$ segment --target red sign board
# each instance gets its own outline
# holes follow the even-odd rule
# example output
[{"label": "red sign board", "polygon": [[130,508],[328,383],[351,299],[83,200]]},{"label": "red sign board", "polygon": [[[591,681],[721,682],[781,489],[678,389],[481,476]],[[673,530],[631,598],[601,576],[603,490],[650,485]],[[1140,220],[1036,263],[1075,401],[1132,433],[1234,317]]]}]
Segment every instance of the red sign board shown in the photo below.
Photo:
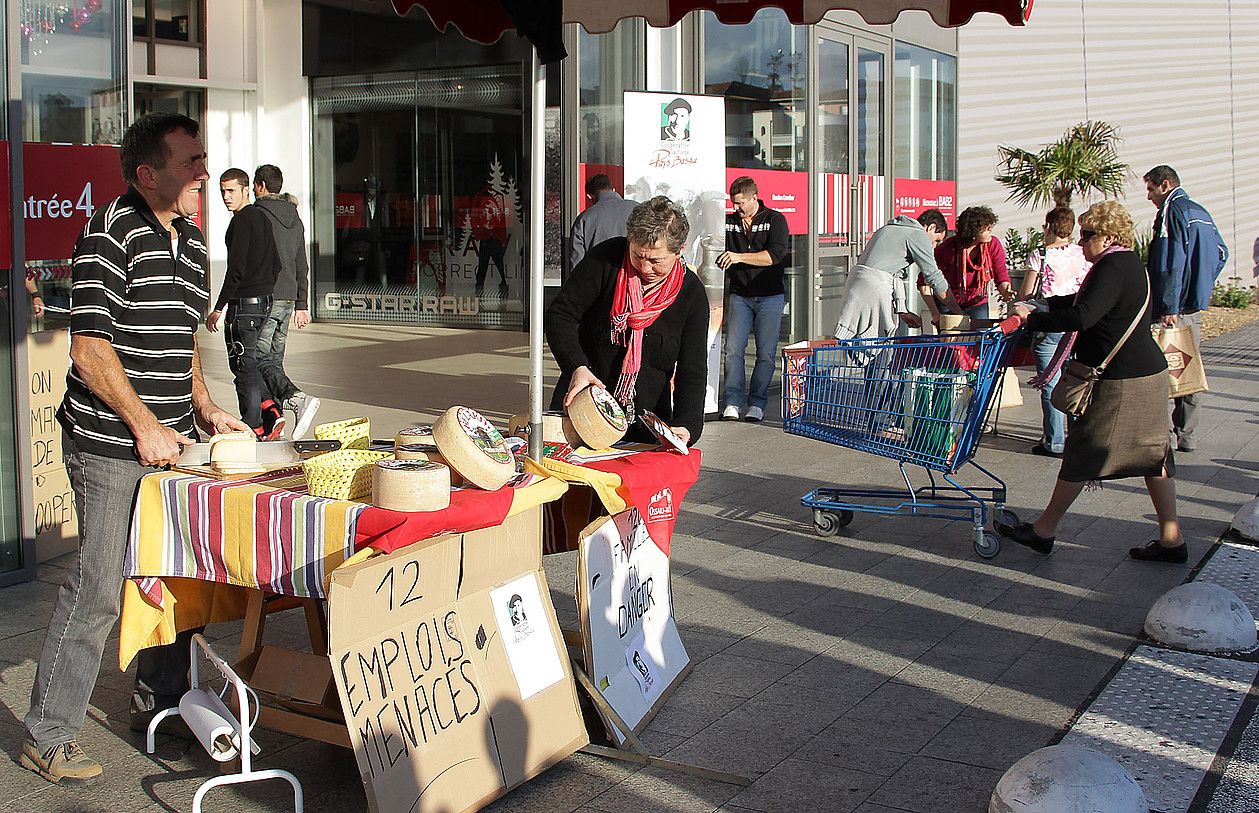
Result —
[{"label": "red sign board", "polygon": [[24,185],[21,215],[25,224],[25,260],[67,260],[72,256],[75,243],[93,212],[127,191],[121,175],[119,148],[114,146],[25,143],[23,147]]},{"label": "red sign board", "polygon": [[915,217],[928,209],[938,209],[944,216],[950,228],[954,228],[957,211],[956,206],[956,182],[898,178],[894,181],[893,204],[893,215],[903,214]]},{"label": "red sign board", "polygon": [[361,193],[337,193],[334,197],[334,221],[337,229],[353,229],[364,228],[366,224],[365,209],[365,196]]},{"label": "red sign board", "polygon": [[599,174],[606,174],[618,194],[624,195],[624,167],[620,165],[606,165],[579,163],[578,179],[580,191],[578,207],[578,212],[583,211],[591,204],[585,194],[585,188],[588,180]]},{"label": "red sign board", "polygon": [[[790,235],[808,234],[808,173],[802,172],[727,168],[727,190],[733,181],[742,176],[751,177],[756,183],[760,199],[770,208],[781,212],[786,219]],[[727,214],[733,212],[733,205],[727,198],[726,209]]]}]

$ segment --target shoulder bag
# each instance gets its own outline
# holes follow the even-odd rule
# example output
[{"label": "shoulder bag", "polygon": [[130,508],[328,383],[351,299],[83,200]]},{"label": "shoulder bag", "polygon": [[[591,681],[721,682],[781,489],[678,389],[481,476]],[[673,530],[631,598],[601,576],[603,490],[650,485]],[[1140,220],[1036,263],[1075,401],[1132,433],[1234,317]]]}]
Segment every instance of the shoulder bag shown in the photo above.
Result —
[{"label": "shoulder bag", "polygon": [[1060,380],[1055,384],[1051,397],[1051,403],[1058,410],[1071,417],[1080,417],[1085,413],[1091,401],[1095,384],[1099,380],[1114,357],[1130,337],[1142,319],[1148,307],[1150,298],[1149,280],[1147,275],[1147,289],[1144,303],[1123,335],[1101,364],[1096,367],[1089,366],[1075,359],[1070,360],[1062,366]]}]

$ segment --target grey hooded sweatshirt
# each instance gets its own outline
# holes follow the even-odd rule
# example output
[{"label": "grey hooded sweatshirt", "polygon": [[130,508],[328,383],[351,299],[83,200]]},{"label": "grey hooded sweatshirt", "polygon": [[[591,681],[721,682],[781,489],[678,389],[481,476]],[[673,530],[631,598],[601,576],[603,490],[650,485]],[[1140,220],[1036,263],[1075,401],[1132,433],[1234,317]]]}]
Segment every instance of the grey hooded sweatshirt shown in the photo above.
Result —
[{"label": "grey hooded sweatshirt", "polygon": [[856,263],[883,271],[903,280],[911,278],[910,267],[915,264],[937,295],[943,296],[949,289],[948,283],[938,268],[930,239],[918,221],[906,215],[897,215],[873,234]]},{"label": "grey hooded sweatshirt", "polygon": [[277,300],[294,300],[296,310],[309,310],[308,294],[309,269],[305,242],[304,227],[300,219],[294,197],[286,193],[264,195],[256,199],[255,205],[269,216],[281,265],[272,297]]}]

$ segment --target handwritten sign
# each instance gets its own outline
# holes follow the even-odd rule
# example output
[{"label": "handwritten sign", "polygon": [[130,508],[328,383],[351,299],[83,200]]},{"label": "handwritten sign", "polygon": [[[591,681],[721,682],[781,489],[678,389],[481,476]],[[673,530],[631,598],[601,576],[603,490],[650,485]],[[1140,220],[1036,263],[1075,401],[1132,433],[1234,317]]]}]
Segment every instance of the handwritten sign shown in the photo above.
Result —
[{"label": "handwritten sign", "polygon": [[63,460],[62,431],[55,415],[65,393],[66,372],[68,368],[69,340],[67,330],[40,332],[29,337],[28,348],[31,453],[37,558],[43,561],[73,550],[77,545],[78,528],[73,494]]},{"label": "handwritten sign", "polygon": [[478,809],[588,742],[579,709],[541,567],[540,510],[534,509],[496,528],[420,542],[395,553],[335,570],[329,592],[329,630],[331,667],[371,810],[456,813]]},{"label": "handwritten sign", "polygon": [[[586,667],[606,700],[636,733],[647,724],[671,691],[689,673],[690,659],[681,641],[672,615],[669,558],[651,539],[638,509],[633,509],[597,521],[583,531],[579,543],[578,574],[578,602]],[[605,720],[607,730],[621,742],[625,737],[609,720]]]}]

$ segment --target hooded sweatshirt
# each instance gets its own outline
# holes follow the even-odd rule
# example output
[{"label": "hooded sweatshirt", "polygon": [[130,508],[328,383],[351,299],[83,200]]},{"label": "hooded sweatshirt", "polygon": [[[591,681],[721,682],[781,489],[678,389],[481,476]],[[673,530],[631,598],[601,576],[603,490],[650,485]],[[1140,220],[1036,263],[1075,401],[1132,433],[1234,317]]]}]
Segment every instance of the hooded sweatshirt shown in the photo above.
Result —
[{"label": "hooded sweatshirt", "polygon": [[308,287],[309,271],[305,242],[304,227],[299,217],[295,198],[287,193],[263,195],[255,200],[255,205],[269,216],[280,263],[280,270],[275,283],[273,298],[277,300],[294,300],[296,310],[309,310]]},{"label": "hooded sweatshirt", "polygon": [[948,289],[948,284],[936,263],[936,256],[930,239],[923,227],[917,220],[907,215],[898,215],[874,233],[856,263],[883,271],[901,279],[909,279],[911,265],[916,266],[927,284],[931,285],[936,294],[942,296]]}]

